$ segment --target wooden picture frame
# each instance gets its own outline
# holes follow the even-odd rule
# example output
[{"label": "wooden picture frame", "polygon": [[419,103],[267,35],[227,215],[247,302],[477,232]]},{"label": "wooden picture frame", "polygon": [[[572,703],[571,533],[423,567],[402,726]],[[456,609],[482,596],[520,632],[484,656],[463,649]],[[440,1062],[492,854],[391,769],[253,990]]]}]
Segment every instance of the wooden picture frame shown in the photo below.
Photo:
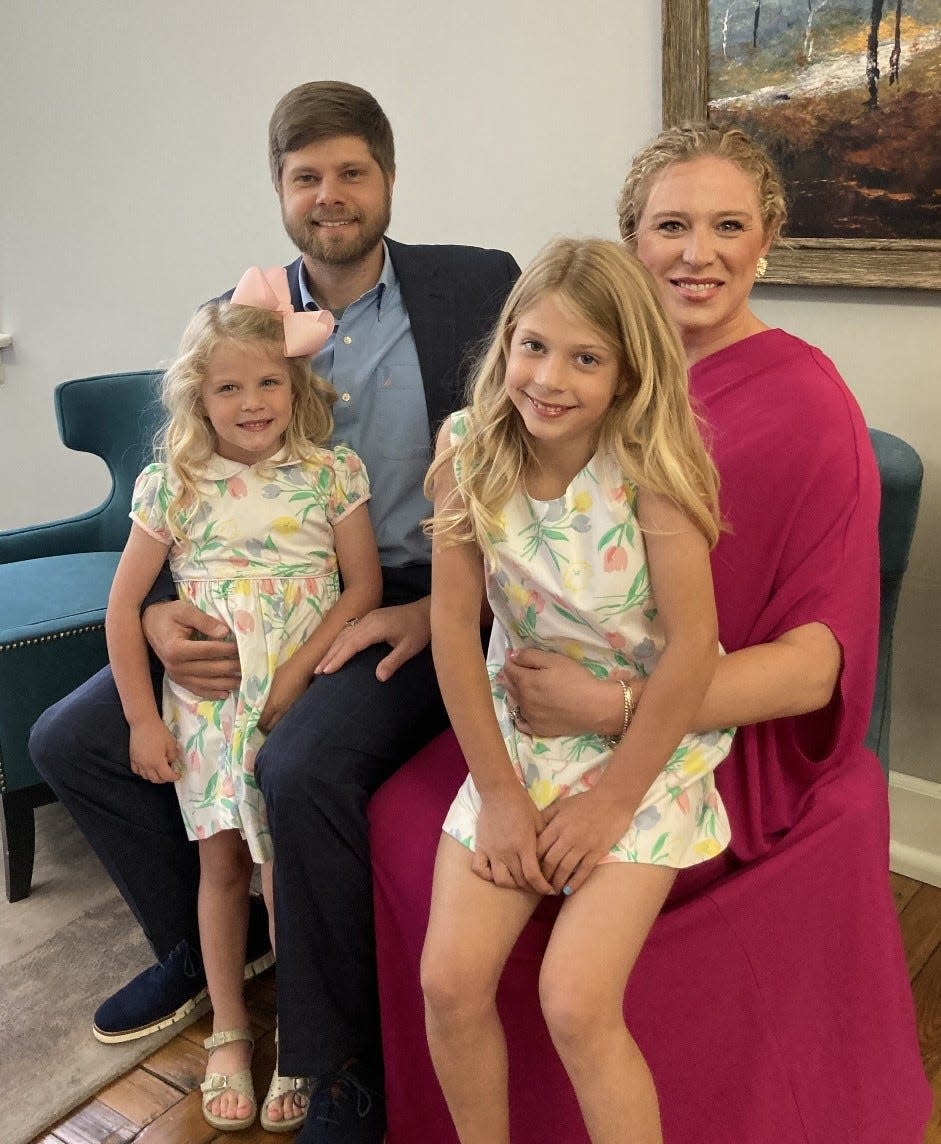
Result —
[{"label": "wooden picture frame", "polygon": [[[773,248],[763,283],[826,286],[887,287],[910,289],[941,289],[941,240],[795,238]],[[708,117],[709,79],[709,45],[708,0],[662,0],[662,102],[664,127],[686,120],[702,120]]]}]

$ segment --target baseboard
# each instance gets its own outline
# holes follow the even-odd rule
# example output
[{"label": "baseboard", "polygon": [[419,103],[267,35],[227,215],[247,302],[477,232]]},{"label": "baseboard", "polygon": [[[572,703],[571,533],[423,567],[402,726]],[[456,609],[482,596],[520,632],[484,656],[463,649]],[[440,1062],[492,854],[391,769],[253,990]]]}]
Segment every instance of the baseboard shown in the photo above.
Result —
[{"label": "baseboard", "polygon": [[889,772],[889,795],[891,819],[890,866],[892,871],[941,888],[941,784],[897,772]]}]

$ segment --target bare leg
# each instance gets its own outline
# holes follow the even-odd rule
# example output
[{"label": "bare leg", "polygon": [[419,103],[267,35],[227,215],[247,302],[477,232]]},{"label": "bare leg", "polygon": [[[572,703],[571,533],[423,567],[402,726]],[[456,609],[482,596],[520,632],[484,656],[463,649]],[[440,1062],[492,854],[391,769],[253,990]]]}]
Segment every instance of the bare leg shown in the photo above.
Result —
[{"label": "bare leg", "polygon": [[[198,906],[200,944],[213,1011],[213,1032],[250,1027],[249,1016],[244,1000],[243,983],[250,886],[253,864],[246,844],[236,830],[225,830],[199,841],[200,879]],[[207,1072],[230,1074],[249,1067],[251,1062],[251,1045],[240,1040],[212,1050]],[[209,1111],[218,1118],[238,1120],[249,1117],[253,1110],[245,1098],[234,1092],[227,1092],[209,1103]]]},{"label": "bare leg", "polygon": [[565,903],[555,924],[540,974],[540,994],[544,1014],[555,1046],[573,1084],[592,1144],[663,1144],[659,1108],[653,1080],[643,1056],[623,1021],[623,999],[626,982],[677,873],[672,869],[641,864],[613,863],[598,866],[583,886]]},{"label": "bare leg", "polygon": [[[267,1101],[267,1117],[276,1124],[284,1120],[292,1120],[305,1114],[309,1098],[302,1092],[293,1090],[279,1095],[275,1098]],[[273,860],[261,865],[262,891],[268,913],[270,938],[272,948],[276,953],[275,936],[275,919],[273,889]],[[276,1059],[275,1075],[278,1071]]]},{"label": "bare leg", "polygon": [[426,1031],[433,1064],[462,1144],[509,1144],[506,1042],[496,1007],[496,990],[506,960],[518,936],[539,901],[538,895],[498,887],[479,878],[471,869],[471,852],[450,836],[441,835],[436,862],[429,925],[422,957],[421,979],[425,997]]}]

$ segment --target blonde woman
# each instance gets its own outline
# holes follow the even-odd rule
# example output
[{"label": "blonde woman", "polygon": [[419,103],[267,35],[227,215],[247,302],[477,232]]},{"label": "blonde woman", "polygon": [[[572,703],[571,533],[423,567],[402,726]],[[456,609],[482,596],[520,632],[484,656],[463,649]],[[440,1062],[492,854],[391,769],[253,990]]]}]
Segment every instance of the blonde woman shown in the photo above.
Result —
[{"label": "blonde woman", "polygon": [[[728,824],[711,775],[730,749],[731,731],[684,734],[712,678],[719,652],[708,552],[720,533],[716,476],[689,405],[683,352],[646,271],[622,246],[601,240],[563,240],[550,245],[524,272],[507,300],[466,407],[443,426],[428,483],[434,496],[432,646],[442,693],[470,772],[446,819],[438,851],[422,970],[428,1046],[461,1142],[509,1143],[506,1049],[494,999],[504,962],[542,894],[565,895],[541,971],[541,1006],[593,1142],[652,1144],[662,1139],[656,1093],[648,1070],[620,1012],[627,977],[679,869],[709,860],[728,845]],[[602,677],[622,673],[623,717],[619,735],[541,738],[523,734],[497,675],[509,650],[561,651]],[[479,618],[485,594],[496,620],[486,663],[480,647]],[[643,707],[635,715],[630,678],[646,679]]]}]

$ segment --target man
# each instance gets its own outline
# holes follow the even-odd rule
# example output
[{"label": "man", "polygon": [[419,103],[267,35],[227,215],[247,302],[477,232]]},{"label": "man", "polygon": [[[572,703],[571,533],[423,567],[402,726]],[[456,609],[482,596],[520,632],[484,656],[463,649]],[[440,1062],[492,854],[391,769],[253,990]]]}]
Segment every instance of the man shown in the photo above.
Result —
[{"label": "man", "polygon": [[[324,81],[300,85],[278,102],[269,127],[269,160],[286,230],[302,254],[288,269],[294,308],[330,308],[337,322],[335,334],[313,365],[338,388],[335,438],[351,445],[365,460],[373,487],[370,508],[384,571],[384,605],[346,630],[327,654],[323,672],[274,729],[257,757],[256,772],[266,800],[276,850],[275,889],[278,948],[279,1074],[318,1080],[299,1141],[382,1141],[384,1124],[366,806],[372,791],[446,724],[429,650],[430,552],[419,521],[431,510],[421,491],[434,427],[462,400],[462,370],[470,350],[485,336],[520,269],[506,252],[447,246],[409,246],[386,240],[395,172],[393,136],[388,121],[371,94],[348,84]],[[43,715],[33,731],[30,748],[37,767],[76,818],[150,940],[159,961],[99,1007],[94,1031],[101,1040],[124,1041],[166,1027],[192,1010],[205,988],[196,927],[197,853],[186,840],[172,785],[145,783],[129,769],[127,732],[109,668]],[[156,657],[152,670],[158,698],[163,668],[181,684],[209,698],[224,697],[238,682],[238,661],[222,627],[180,600],[148,605],[142,622]],[[249,930],[248,973],[265,963],[257,918]],[[298,1108],[288,1097],[274,1118],[290,1119]]]}]

